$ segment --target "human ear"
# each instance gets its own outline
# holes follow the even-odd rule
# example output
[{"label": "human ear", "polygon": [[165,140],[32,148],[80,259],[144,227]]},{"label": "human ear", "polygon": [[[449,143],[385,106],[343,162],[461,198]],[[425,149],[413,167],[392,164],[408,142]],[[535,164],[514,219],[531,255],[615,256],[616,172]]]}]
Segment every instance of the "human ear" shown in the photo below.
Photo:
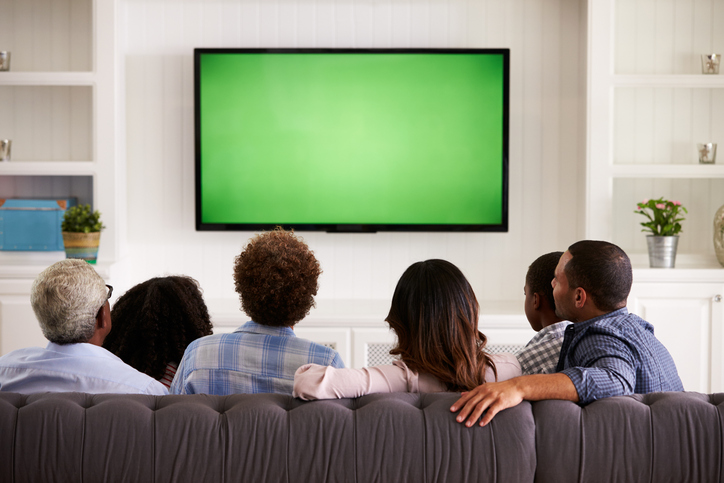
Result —
[{"label": "human ear", "polygon": [[539,294],[537,293],[533,293],[532,298],[532,306],[534,310],[539,310],[541,304],[541,300]]},{"label": "human ear", "polygon": [[575,304],[576,308],[583,308],[585,304],[587,297],[587,295],[584,289],[580,287],[579,287],[575,289]]}]

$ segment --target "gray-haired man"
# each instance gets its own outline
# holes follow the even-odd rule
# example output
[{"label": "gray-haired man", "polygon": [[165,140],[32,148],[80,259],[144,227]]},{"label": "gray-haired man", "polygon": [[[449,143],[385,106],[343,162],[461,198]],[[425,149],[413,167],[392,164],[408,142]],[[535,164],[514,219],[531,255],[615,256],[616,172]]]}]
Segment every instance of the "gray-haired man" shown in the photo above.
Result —
[{"label": "gray-haired man", "polygon": [[112,290],[89,264],[84,261],[75,259],[67,259],[51,265],[38,275],[31,288],[31,304],[44,335],[49,341],[46,349],[34,347],[16,350],[0,358],[0,391],[24,393],[49,392],[120,393],[136,393],[160,395],[167,394],[167,390],[161,383],[125,364],[117,357],[100,346],[111,329],[111,321],[109,300]]}]

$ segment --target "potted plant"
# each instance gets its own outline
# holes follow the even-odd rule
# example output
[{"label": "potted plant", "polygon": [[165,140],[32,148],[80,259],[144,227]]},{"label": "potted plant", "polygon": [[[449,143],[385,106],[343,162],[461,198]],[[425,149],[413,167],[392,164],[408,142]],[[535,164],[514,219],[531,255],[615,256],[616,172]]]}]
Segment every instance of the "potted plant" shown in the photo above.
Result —
[{"label": "potted plant", "polygon": [[650,267],[655,268],[674,268],[676,253],[678,242],[678,235],[682,229],[680,222],[684,220],[681,212],[688,213],[679,201],[660,199],[647,199],[637,204],[635,212],[646,217],[647,221],[639,223],[644,227],[641,231],[652,233],[647,238]]},{"label": "potted plant", "polygon": [[92,264],[96,263],[100,237],[100,231],[105,228],[100,219],[100,213],[97,211],[92,211],[89,204],[70,207],[64,214],[61,227],[65,250],[67,258],[76,258],[83,259]]}]

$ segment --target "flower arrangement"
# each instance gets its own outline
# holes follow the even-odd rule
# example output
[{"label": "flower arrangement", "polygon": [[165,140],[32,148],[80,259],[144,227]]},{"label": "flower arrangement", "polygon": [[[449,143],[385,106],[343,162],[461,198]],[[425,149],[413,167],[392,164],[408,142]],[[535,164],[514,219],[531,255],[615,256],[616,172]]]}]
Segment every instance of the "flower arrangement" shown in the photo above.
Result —
[{"label": "flower arrangement", "polygon": [[642,215],[646,217],[648,221],[640,223],[643,227],[642,231],[649,232],[654,236],[676,236],[681,232],[682,228],[680,222],[684,220],[681,211],[688,213],[685,207],[683,207],[679,201],[672,201],[661,198],[657,199],[647,199],[637,204],[637,208],[634,212]]}]

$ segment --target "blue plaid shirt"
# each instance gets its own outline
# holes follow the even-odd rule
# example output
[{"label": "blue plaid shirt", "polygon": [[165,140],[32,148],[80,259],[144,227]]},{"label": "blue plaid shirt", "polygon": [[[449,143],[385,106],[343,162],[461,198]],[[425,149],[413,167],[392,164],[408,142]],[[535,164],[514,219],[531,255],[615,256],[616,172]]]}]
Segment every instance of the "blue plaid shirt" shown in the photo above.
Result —
[{"label": "blue plaid shirt", "polygon": [[220,334],[203,337],[192,342],[187,348],[179,366],[169,391],[172,394],[190,394],[199,393],[221,395],[240,393],[278,393],[291,395],[295,371],[304,364],[313,363],[343,368],[344,364],[337,352],[329,348],[305,339],[297,338],[291,328],[265,326],[249,321],[231,334]]},{"label": "blue plaid shirt", "polygon": [[635,393],[640,394],[655,392],[684,390],[674,362],[668,351],[654,335],[653,326],[634,314],[629,314],[626,307],[613,312],[582,322],[571,324],[566,329],[565,335],[557,370],[570,377],[578,393],[580,404],[586,404],[602,398]]}]

